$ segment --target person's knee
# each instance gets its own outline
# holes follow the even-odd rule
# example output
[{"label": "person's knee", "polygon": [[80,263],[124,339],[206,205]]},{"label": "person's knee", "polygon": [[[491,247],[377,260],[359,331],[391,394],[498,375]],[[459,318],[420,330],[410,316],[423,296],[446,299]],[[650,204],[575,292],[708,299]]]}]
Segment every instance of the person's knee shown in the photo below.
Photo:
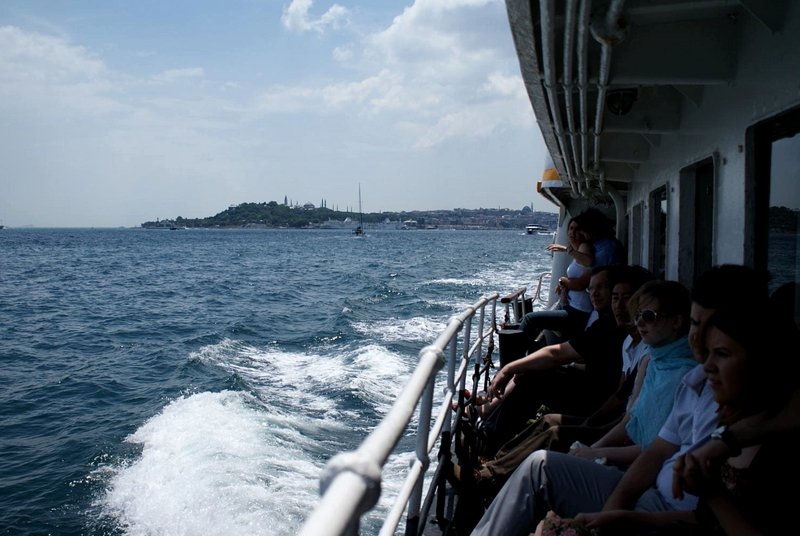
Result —
[{"label": "person's knee", "polygon": [[562,421],[562,414],[547,413],[543,418],[545,424],[547,428],[560,425]]},{"label": "person's knee", "polygon": [[533,481],[534,489],[538,488],[545,480],[545,474],[547,463],[548,451],[544,450],[536,450],[527,457],[523,463],[525,470]]},{"label": "person's knee", "polygon": [[534,312],[529,312],[531,313],[526,313],[522,318],[518,328],[519,329],[523,331],[526,331],[526,327],[531,323],[533,322],[535,317]]}]

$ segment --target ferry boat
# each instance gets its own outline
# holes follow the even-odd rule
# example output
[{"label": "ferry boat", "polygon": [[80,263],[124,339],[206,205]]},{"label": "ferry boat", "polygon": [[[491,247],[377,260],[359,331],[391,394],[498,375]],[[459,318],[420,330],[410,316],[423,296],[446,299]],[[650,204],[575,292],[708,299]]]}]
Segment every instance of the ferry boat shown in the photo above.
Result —
[{"label": "ferry boat", "polygon": [[[639,264],[664,277],[691,286],[695,276],[714,265],[734,262],[770,271],[772,288],[798,278],[798,222],[800,210],[800,2],[766,0],[760,2],[701,0],[614,0],[593,3],[588,0],[506,0],[506,7],[523,81],[552,163],[535,184],[536,191],[560,210],[556,241],[565,244],[568,219],[590,206],[600,208],[616,222],[616,235],[627,247],[629,264]],[[451,402],[462,397],[468,380],[475,386],[487,376],[481,369],[502,318],[515,317],[515,301],[525,296],[525,287],[484,296],[451,320],[444,332],[420,353],[419,363],[393,408],[356,451],[337,455],[329,463],[321,479],[321,500],[304,524],[302,535],[356,534],[361,516],[375,506],[380,492],[382,467],[415,417],[417,449],[406,480],[384,522],[380,534],[448,534],[455,495],[442,476],[443,463],[452,455],[458,416],[451,409]],[[553,256],[552,277],[564,273],[568,260],[559,254]],[[434,386],[445,389],[442,403],[434,408]],[[552,291],[542,300],[553,302]]]},{"label": "ferry boat", "polygon": [[545,233],[548,231],[547,227],[541,225],[533,224],[529,224],[527,225],[526,226],[526,230],[527,234],[531,234],[538,233],[536,234]]}]

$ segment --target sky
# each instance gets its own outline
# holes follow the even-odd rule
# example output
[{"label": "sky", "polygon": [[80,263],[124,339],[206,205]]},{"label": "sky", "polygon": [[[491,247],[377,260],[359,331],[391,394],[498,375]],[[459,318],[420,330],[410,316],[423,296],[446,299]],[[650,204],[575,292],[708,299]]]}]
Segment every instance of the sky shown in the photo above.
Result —
[{"label": "sky", "polygon": [[208,217],[242,202],[308,202],[342,210],[357,207],[360,184],[363,212],[468,208],[523,208],[553,212],[557,209],[534,191],[545,165],[546,151],[523,84],[503,0],[225,0],[135,0],[1,0],[0,5],[0,222],[7,226],[72,227],[135,226],[154,219]]}]

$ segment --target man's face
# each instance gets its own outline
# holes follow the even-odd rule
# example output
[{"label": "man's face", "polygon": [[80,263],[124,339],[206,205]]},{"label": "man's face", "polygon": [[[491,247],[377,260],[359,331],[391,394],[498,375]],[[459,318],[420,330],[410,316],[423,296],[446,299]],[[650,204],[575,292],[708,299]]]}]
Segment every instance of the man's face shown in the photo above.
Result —
[{"label": "man's face", "polygon": [[715,309],[706,308],[695,302],[692,302],[690,312],[690,324],[688,336],[689,342],[693,353],[696,360],[702,363],[705,359],[705,352],[703,346],[702,335],[708,318],[714,313]]},{"label": "man's face", "polygon": [[606,269],[600,272],[591,276],[588,289],[591,302],[594,308],[599,311],[607,309],[611,303],[611,294],[608,283],[608,273]]},{"label": "man's face", "polygon": [[629,328],[633,326],[628,309],[628,302],[633,293],[633,286],[629,283],[618,283],[613,287],[611,294],[611,305],[615,320],[618,326],[624,328]]}]

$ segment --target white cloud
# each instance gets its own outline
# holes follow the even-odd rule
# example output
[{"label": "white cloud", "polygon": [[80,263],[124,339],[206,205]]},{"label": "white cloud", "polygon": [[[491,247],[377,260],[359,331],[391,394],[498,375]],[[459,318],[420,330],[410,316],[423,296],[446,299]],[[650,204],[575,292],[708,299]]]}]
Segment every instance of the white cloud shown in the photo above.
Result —
[{"label": "white cloud", "polygon": [[349,12],[346,8],[337,4],[332,5],[322,16],[317,19],[312,19],[309,12],[313,4],[313,0],[292,0],[291,4],[285,8],[282,16],[281,21],[285,28],[293,32],[302,33],[309,31],[314,31],[320,33],[324,32],[326,28],[332,28],[336,29],[340,28],[346,24]]},{"label": "white cloud", "polygon": [[25,31],[13,26],[0,27],[0,109],[10,109],[16,112],[26,110],[45,116],[49,113],[54,118],[75,112],[84,115],[96,115],[119,110],[123,107],[111,95],[115,89],[105,64],[82,47],[73,45],[61,38]]},{"label": "white cloud", "polygon": [[332,53],[334,60],[341,63],[349,61],[353,59],[354,55],[353,49],[351,45],[336,47]]},{"label": "white cloud", "polygon": [[48,82],[78,78],[84,79],[97,77],[106,70],[102,61],[94,57],[82,47],[71,45],[60,38],[27,32],[12,26],[0,27],[0,73],[4,84],[16,83],[28,80],[34,82]]},{"label": "white cloud", "polygon": [[180,80],[203,78],[205,75],[204,68],[195,67],[193,68],[171,69],[158,74],[153,77],[153,82],[161,84],[170,84]]}]

